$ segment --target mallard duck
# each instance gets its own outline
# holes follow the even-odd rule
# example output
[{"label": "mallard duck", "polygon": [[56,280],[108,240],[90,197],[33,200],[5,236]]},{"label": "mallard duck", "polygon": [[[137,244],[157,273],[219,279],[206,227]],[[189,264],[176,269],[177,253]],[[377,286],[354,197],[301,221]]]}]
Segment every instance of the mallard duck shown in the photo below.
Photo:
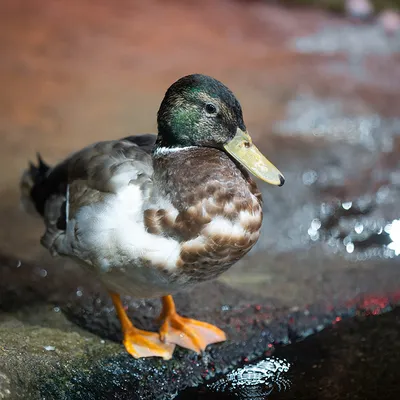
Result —
[{"label": "mallard duck", "polygon": [[[122,327],[125,348],[135,358],[155,356],[171,359],[176,344],[199,353],[210,344],[226,340],[226,335],[222,330],[208,323],[182,317],[177,312],[171,294],[217,277],[245,255],[258,240],[262,221],[262,196],[249,173],[273,185],[281,186],[284,182],[283,176],[257,149],[247,132],[239,102],[230,90],[218,80],[204,75],[195,74],[181,78],[169,87],[158,111],[158,135],[143,135],[95,143],[71,155],[63,161],[51,168],[40,157],[37,165],[32,164],[24,173],[21,181],[22,201],[26,206],[30,204],[43,219],[47,228],[40,242],[52,254],[70,257],[95,274],[104,284],[111,296]],[[141,330],[134,326],[127,316],[121,302],[120,294],[140,298],[162,297],[161,327],[158,333]]]}]

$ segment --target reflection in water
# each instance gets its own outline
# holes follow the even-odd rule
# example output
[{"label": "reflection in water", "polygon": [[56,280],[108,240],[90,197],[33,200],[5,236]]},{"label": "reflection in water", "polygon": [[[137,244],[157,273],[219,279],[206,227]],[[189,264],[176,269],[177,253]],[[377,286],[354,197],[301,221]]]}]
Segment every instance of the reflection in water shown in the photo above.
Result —
[{"label": "reflection in water", "polygon": [[389,243],[387,247],[395,252],[395,256],[400,255],[400,219],[396,219],[398,220],[394,220],[389,224],[385,226],[384,231],[389,234],[390,238],[393,242]]},{"label": "reflection in water", "polygon": [[396,219],[391,222],[382,218],[377,218],[373,213],[379,200],[371,198],[369,202],[365,199],[361,203],[358,198],[356,201],[338,202],[335,204],[330,204],[322,203],[319,218],[312,219],[308,231],[309,238],[313,241],[320,240],[327,243],[336,251],[343,251],[349,255],[354,253],[355,259],[359,261],[365,260],[372,257],[379,257],[390,258],[400,255],[400,219]]},{"label": "reflection in water", "polygon": [[274,357],[270,357],[259,362],[259,363],[242,367],[231,372],[222,378],[208,386],[210,390],[220,393],[234,393],[237,397],[245,399],[263,399],[271,393],[275,387],[279,391],[289,389],[290,383],[286,375],[292,365],[285,360]]}]

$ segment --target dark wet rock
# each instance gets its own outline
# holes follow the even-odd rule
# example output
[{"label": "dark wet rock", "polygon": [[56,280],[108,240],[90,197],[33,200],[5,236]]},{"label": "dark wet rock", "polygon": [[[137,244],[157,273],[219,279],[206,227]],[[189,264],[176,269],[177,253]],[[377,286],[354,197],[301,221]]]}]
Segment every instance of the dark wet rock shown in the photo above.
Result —
[{"label": "dark wet rock", "polygon": [[375,317],[364,317],[345,321],[314,336],[306,339],[302,342],[277,351],[277,355],[293,360],[294,364],[291,392],[270,398],[323,399],[394,399],[400,397],[400,373],[398,368],[400,351],[399,345],[400,333],[400,309],[398,308],[389,313]]},{"label": "dark wet rock", "polygon": [[[318,399],[324,400],[335,399],[390,400],[399,398],[400,394],[400,373],[398,366],[400,359],[400,307],[390,312],[379,316],[368,316],[358,317],[341,322],[301,341],[284,347],[278,347],[274,354],[277,359],[285,359],[290,367],[287,378],[290,382],[290,388],[280,390],[276,387],[270,390],[271,394],[267,399],[305,399],[309,400]],[[188,389],[179,396],[179,400],[194,399],[244,399],[249,398],[229,391],[215,392],[212,384],[206,384],[200,387]]]},{"label": "dark wet rock", "polygon": [[95,363],[98,358],[119,350],[119,346],[112,344],[101,344],[99,339],[89,335],[83,336],[75,332],[68,332],[58,329],[45,328],[38,326],[30,326],[12,318],[7,319],[3,317],[0,326],[0,373],[7,377],[9,394],[4,399],[25,399],[46,398],[46,394],[42,385],[58,381],[58,393],[47,398],[61,398],[65,389],[61,382],[67,385],[72,371],[79,365],[81,371],[87,370],[92,362]]}]

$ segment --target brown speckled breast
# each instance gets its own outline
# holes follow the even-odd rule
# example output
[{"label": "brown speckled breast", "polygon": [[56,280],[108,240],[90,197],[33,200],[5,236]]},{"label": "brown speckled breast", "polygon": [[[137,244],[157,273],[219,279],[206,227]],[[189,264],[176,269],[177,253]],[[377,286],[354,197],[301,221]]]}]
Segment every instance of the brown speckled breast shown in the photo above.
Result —
[{"label": "brown speckled breast", "polygon": [[154,159],[154,186],[159,190],[158,194],[168,199],[172,206],[171,209],[158,209],[152,208],[145,211],[145,226],[150,233],[171,237],[179,241],[181,248],[176,270],[164,271],[170,280],[184,280],[188,282],[196,282],[211,279],[219,275],[244,256],[254,245],[258,239],[262,221],[261,195],[256,185],[247,172],[241,168],[224,152],[213,148],[191,148],[177,152],[173,152]]}]

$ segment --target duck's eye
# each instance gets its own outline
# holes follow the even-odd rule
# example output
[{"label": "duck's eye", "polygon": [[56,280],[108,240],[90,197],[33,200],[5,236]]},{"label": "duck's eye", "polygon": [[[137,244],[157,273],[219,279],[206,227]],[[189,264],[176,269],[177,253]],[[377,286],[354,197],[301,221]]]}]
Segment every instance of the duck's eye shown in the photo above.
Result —
[{"label": "duck's eye", "polygon": [[214,104],[210,103],[207,103],[205,107],[206,112],[211,115],[213,115],[217,114],[217,108]]}]

